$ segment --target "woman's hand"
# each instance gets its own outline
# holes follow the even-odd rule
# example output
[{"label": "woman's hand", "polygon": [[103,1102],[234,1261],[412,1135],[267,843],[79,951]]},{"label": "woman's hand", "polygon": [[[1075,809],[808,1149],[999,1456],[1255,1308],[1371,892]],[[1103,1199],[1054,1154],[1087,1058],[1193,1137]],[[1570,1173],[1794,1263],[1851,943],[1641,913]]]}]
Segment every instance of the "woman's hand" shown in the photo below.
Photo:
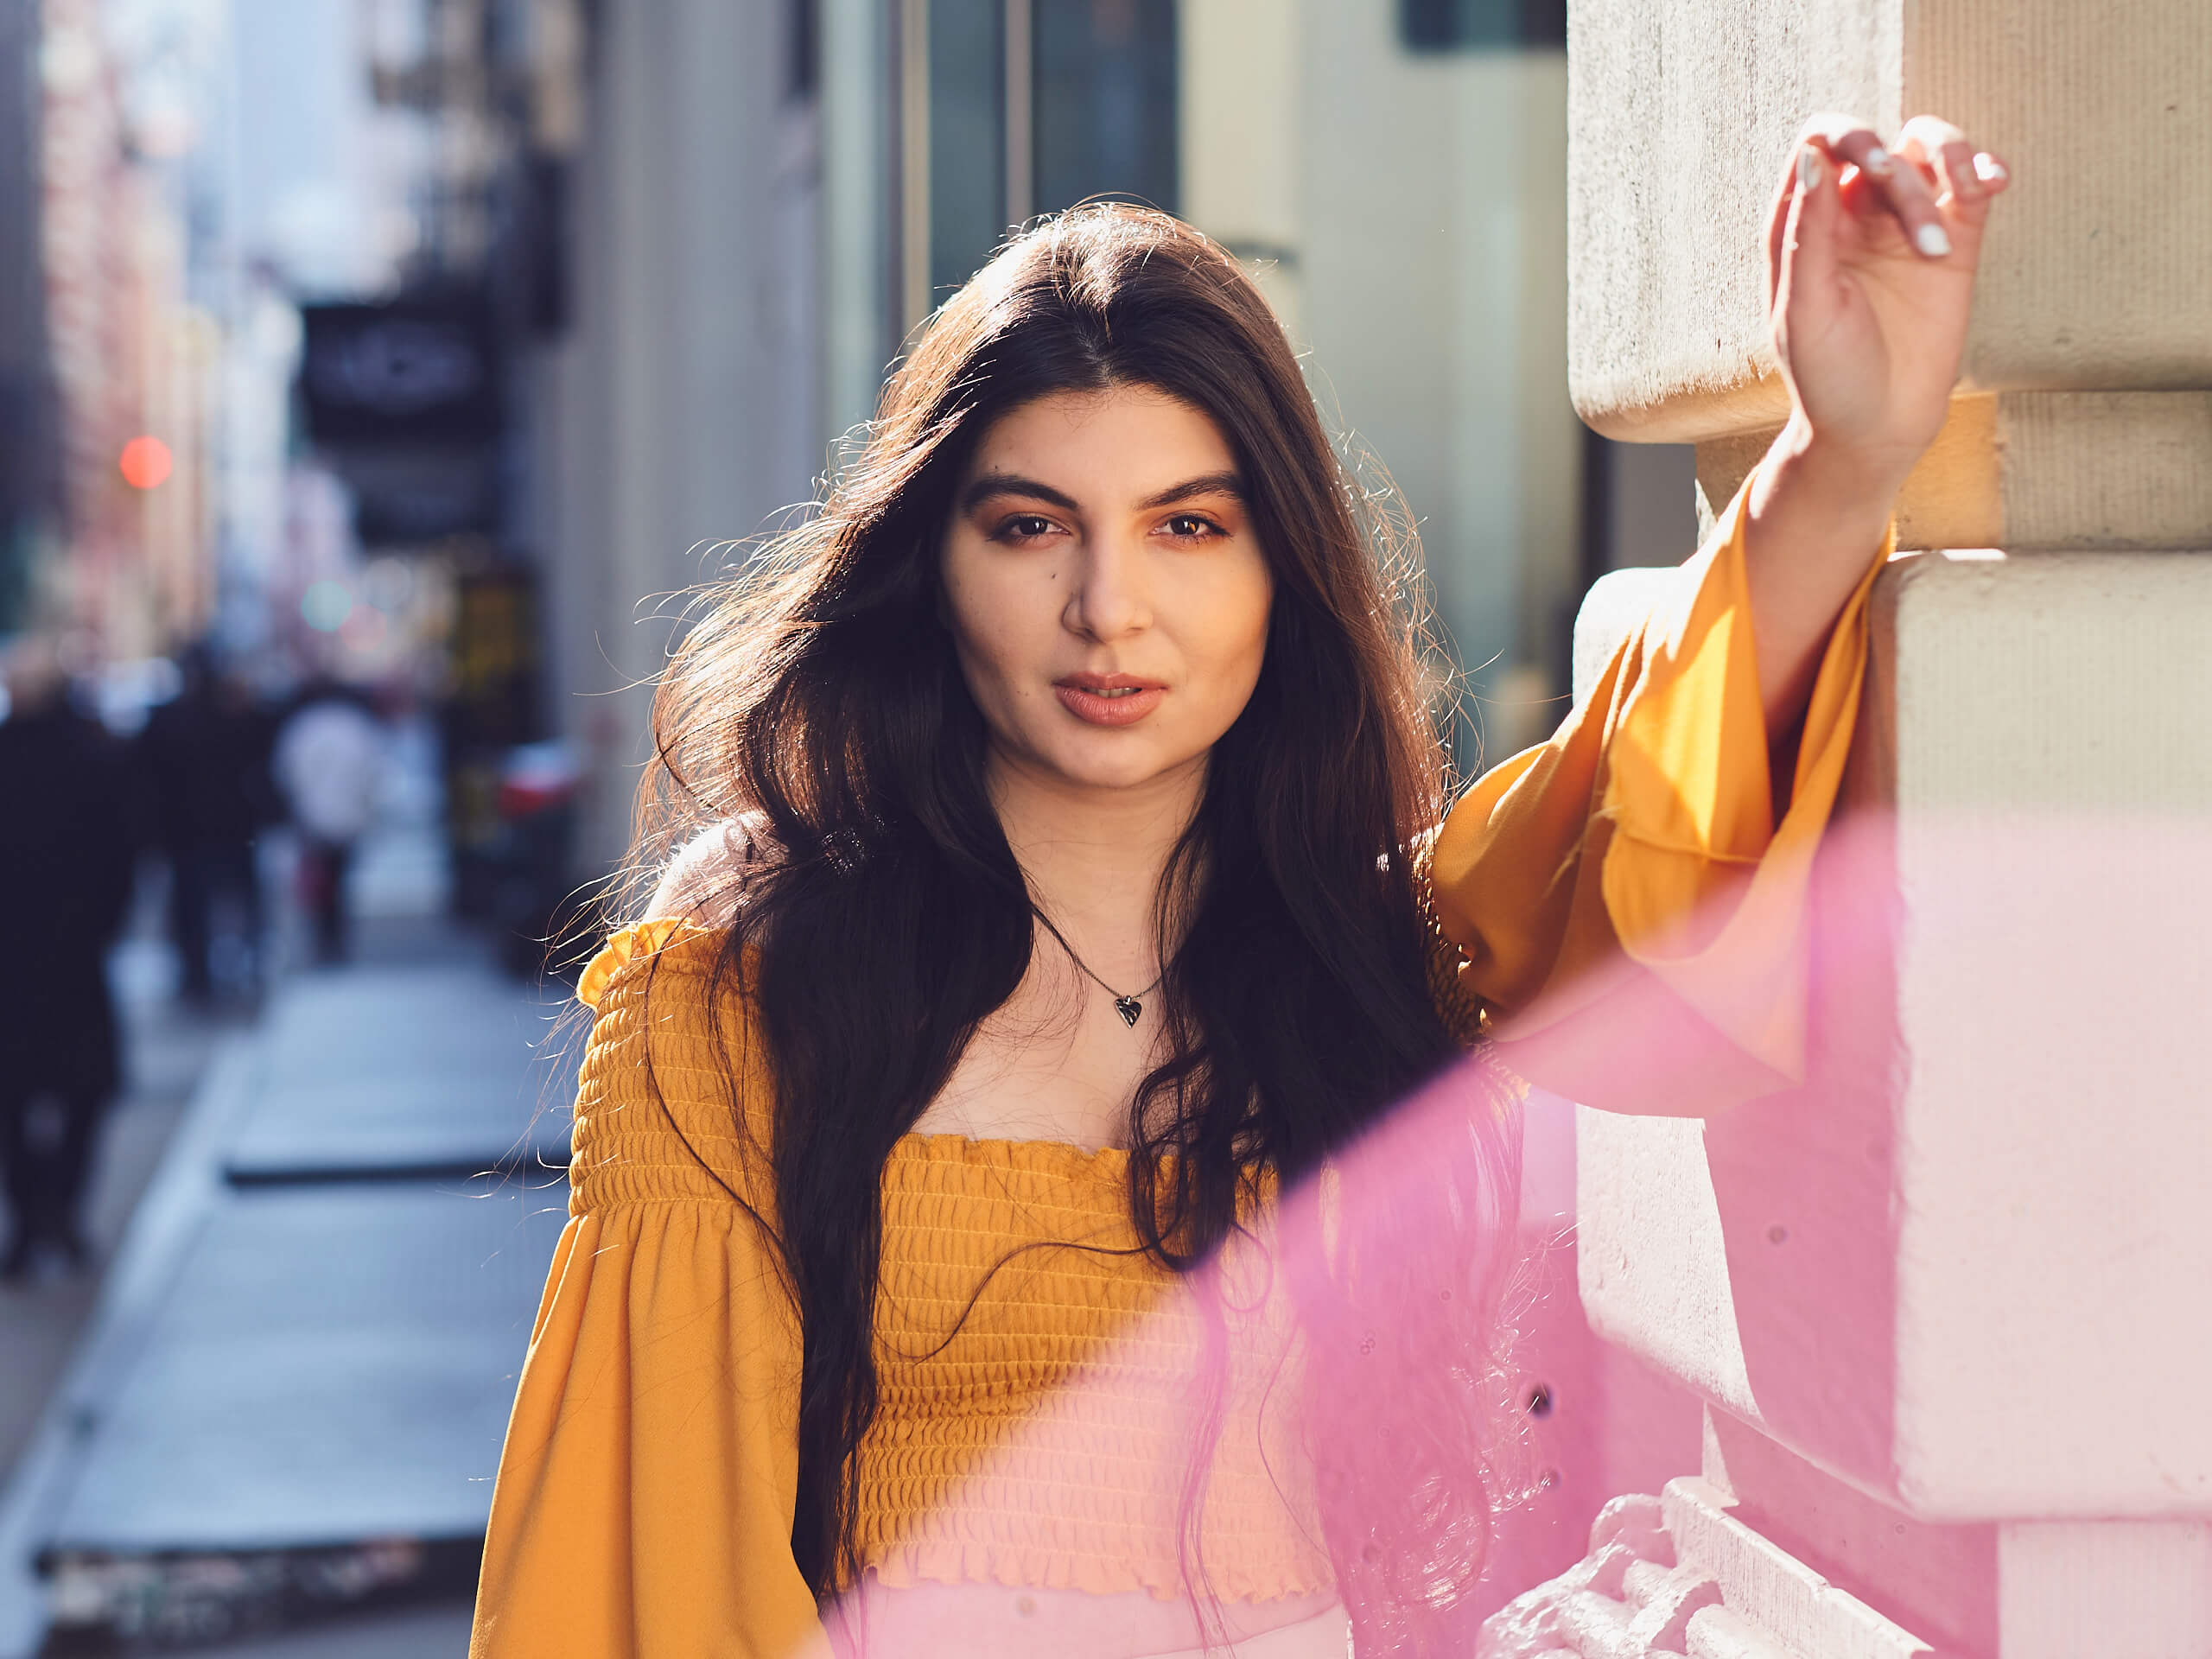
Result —
[{"label": "woman's hand", "polygon": [[1780,751],[1802,716],[1831,626],[1878,547],[1904,479],[1943,424],[1962,353],[1982,235],[1993,200],[2011,181],[2008,167],[1944,121],[1923,115],[1908,124],[1893,154],[1870,129],[1845,117],[1815,117],[1796,144],[1770,219],[1766,246],[1770,321],[1777,361],[1791,399],[1791,417],[1755,474],[1746,504],[1745,556],[1762,699],[1770,741]]},{"label": "woman's hand", "polygon": [[1775,349],[1805,453],[1830,457],[1877,488],[1887,480],[1891,495],[1942,425],[1965,339],[1983,231],[1993,198],[2009,183],[2009,171],[1998,156],[1977,150],[1955,126],[1924,115],[1908,123],[1892,155],[1871,130],[1841,117],[1818,117],[1805,128],[1774,205],[1767,239],[1769,311]]}]

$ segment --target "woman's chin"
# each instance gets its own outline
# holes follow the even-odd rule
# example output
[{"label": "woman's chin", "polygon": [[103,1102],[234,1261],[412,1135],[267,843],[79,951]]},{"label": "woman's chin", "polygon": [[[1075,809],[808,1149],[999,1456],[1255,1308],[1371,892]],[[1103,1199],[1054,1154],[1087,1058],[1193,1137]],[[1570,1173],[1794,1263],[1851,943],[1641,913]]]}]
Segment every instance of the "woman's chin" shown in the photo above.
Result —
[{"label": "woman's chin", "polygon": [[1169,746],[1149,741],[1137,730],[1124,728],[1118,731],[1083,734],[1030,750],[1027,770],[1039,772],[1061,789],[1105,793],[1142,790],[1187,774],[1193,764],[1203,760],[1204,749],[1191,754],[1181,745]]}]

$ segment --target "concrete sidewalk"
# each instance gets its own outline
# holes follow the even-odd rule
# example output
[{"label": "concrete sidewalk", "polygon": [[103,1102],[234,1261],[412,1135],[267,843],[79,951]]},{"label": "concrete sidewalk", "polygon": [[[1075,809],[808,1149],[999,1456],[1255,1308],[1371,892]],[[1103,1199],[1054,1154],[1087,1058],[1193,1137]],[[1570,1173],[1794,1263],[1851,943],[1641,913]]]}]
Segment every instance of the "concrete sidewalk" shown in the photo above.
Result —
[{"label": "concrete sidewalk", "polygon": [[[465,1605],[512,1386],[547,1263],[564,1215],[568,1069],[553,1057],[557,1007],[500,977],[474,944],[419,922],[350,969],[294,977],[276,993],[261,1027],[225,1039],[118,1249],[92,1322],[0,1503],[0,1659],[63,1650],[72,1638],[208,1645],[254,1630],[289,1627],[235,1647],[238,1655],[459,1655],[465,1647]],[[321,1623],[330,1613],[440,1594],[448,1605]]]}]

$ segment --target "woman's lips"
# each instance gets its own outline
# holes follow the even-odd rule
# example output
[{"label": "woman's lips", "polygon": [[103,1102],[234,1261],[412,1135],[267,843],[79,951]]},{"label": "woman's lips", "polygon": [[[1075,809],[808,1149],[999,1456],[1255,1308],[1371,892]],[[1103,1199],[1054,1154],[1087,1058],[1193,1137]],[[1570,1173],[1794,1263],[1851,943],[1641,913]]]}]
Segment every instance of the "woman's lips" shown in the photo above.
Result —
[{"label": "woman's lips", "polygon": [[1154,709],[1165,696],[1165,686],[1129,677],[1085,674],[1068,676],[1054,683],[1054,692],[1065,709],[1085,723],[1108,727],[1127,726],[1141,720]]}]

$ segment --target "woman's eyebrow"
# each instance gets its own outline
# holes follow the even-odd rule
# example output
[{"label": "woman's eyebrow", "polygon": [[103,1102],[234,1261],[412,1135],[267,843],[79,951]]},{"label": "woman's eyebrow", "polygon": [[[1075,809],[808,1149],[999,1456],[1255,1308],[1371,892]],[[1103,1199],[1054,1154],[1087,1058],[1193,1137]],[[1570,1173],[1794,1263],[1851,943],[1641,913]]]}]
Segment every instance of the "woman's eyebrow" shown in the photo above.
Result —
[{"label": "woman's eyebrow", "polygon": [[[962,494],[961,510],[967,512],[993,497],[1013,495],[1042,501],[1070,512],[1080,512],[1079,504],[1065,493],[1034,479],[1001,471],[980,474]],[[1158,491],[1138,503],[1139,510],[1150,510],[1207,495],[1225,494],[1243,502],[1247,495],[1242,475],[1230,469],[1195,476]]]},{"label": "woman's eyebrow", "polygon": [[1078,504],[1066,493],[1039,480],[1005,472],[990,472],[979,474],[962,494],[961,511],[968,512],[985,500],[1001,495],[1017,495],[1043,501],[1070,512],[1079,512]]},{"label": "woman's eyebrow", "polygon": [[1242,502],[1247,498],[1244,483],[1240,474],[1234,471],[1225,470],[1192,478],[1170,486],[1147,498],[1138,505],[1141,510],[1150,510],[1200,496],[1226,494]]}]

